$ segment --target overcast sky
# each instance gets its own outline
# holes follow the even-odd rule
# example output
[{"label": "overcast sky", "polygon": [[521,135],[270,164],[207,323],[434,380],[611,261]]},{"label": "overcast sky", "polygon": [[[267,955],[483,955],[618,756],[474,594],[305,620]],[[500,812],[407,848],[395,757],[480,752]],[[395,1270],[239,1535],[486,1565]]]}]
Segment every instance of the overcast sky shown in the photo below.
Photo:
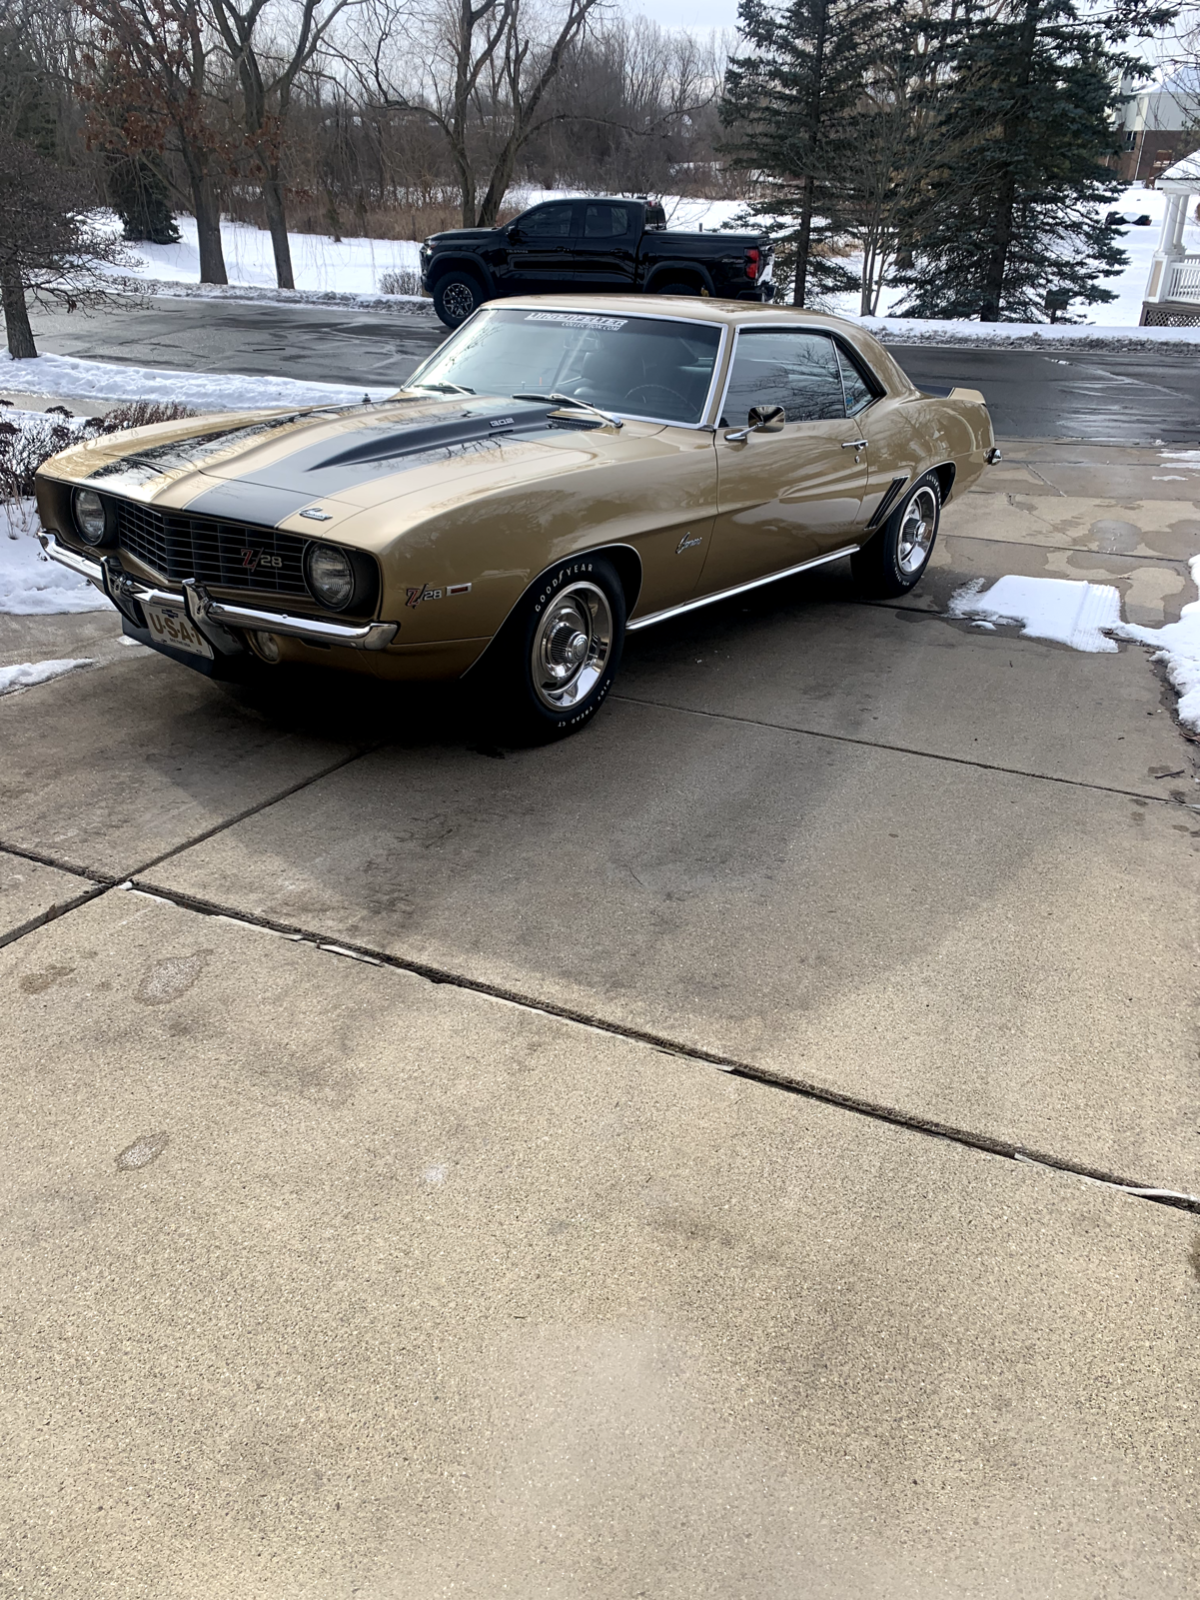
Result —
[{"label": "overcast sky", "polygon": [[731,29],[736,27],[737,0],[625,0],[625,8],[631,13],[639,12],[666,26],[677,27]]}]

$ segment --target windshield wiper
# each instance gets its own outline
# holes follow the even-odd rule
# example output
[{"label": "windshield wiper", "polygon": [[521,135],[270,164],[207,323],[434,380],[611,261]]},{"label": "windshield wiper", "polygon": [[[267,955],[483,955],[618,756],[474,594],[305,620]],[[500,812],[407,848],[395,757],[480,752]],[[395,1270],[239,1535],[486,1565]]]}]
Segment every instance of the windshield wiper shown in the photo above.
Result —
[{"label": "windshield wiper", "polygon": [[422,383],[414,386],[418,389],[453,394],[474,395],[476,391],[468,387],[451,383],[442,382],[440,383]]},{"label": "windshield wiper", "polygon": [[616,429],[621,429],[624,424],[620,418],[582,399],[557,392],[547,394],[533,393],[522,393],[514,394],[510,397],[515,400],[563,404],[580,408],[601,418]]}]

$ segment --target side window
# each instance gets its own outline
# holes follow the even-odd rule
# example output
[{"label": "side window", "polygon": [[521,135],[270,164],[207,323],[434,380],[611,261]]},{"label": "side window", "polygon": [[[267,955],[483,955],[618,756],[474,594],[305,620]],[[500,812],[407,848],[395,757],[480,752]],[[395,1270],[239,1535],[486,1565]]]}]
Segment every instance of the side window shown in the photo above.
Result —
[{"label": "side window", "polygon": [[528,239],[569,239],[572,231],[572,205],[568,203],[550,205],[538,208],[517,220],[521,236]]},{"label": "side window", "polygon": [[841,347],[835,345],[844,390],[847,414],[852,417],[870,404],[876,396],[856,365]]},{"label": "side window", "polygon": [[838,359],[832,339],[825,335],[797,330],[748,329],[740,332],[724,410],[723,425],[743,426],[751,406],[783,406],[788,423],[843,418],[847,414]]},{"label": "side window", "polygon": [[584,237],[590,239],[603,239],[623,237],[634,231],[629,207],[606,204],[588,204],[585,210]]}]

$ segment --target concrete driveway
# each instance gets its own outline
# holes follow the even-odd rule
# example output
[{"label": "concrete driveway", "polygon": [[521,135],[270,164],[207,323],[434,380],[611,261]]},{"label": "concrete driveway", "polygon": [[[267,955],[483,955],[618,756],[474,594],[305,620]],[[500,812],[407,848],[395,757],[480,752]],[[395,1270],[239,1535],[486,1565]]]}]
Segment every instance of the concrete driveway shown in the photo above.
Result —
[{"label": "concrete driveway", "polygon": [[0,661],[89,655],[96,666],[0,701],[0,979],[5,997],[0,1358],[5,1401],[0,1591],[43,1597],[675,1597],[1186,1596],[1196,1589],[1200,1239],[1195,1212],[1123,1193],[1111,1183],[1200,1193],[1196,1007],[1200,768],[1145,650],[1094,655],[946,619],[947,598],[967,578],[1023,573],[1116,583],[1131,619],[1159,625],[1192,596],[1185,561],[1200,545],[1198,490],[1148,451],[1013,440],[985,489],[948,508],[934,570],[902,604],[862,606],[836,569],[631,639],[617,694],[587,734],[545,751],[498,751],[482,740],[461,697],[316,683],[301,698],[233,693],[119,641],[110,617],[0,619]]}]

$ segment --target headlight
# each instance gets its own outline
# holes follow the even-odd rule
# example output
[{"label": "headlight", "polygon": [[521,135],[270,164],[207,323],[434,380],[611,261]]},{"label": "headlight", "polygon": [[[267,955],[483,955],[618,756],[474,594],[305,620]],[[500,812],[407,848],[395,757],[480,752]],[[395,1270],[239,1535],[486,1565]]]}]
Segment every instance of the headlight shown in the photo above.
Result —
[{"label": "headlight", "polygon": [[320,544],[310,544],[305,555],[305,574],[310,591],[321,604],[333,610],[343,610],[354,597],[355,583],[354,567],[347,552],[337,547]]},{"label": "headlight", "polygon": [[99,495],[88,489],[76,489],[72,497],[73,513],[76,530],[87,544],[94,546],[104,543],[108,531],[108,520],[104,504]]}]

